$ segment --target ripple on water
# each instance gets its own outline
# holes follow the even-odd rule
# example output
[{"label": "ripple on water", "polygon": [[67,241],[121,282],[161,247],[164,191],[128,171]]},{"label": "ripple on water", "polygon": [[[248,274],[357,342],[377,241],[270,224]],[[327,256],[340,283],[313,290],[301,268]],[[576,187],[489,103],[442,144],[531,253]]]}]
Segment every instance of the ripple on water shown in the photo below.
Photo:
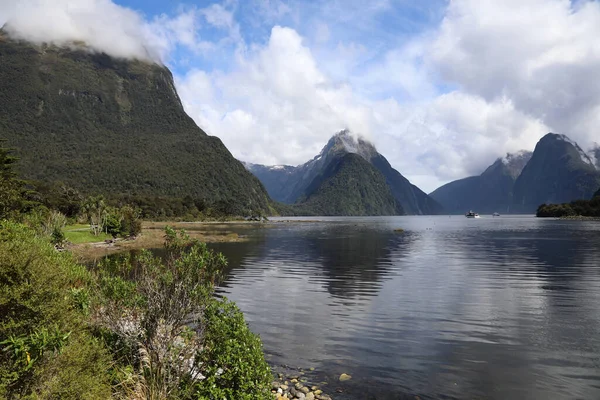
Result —
[{"label": "ripple on water", "polygon": [[[424,217],[332,219],[322,223],[280,224],[255,234],[250,243],[220,246],[231,263],[229,277],[219,292],[237,301],[255,332],[260,333],[267,351],[283,364],[316,368],[333,386],[345,390],[335,398],[362,399],[374,396],[378,399],[396,399],[408,394],[429,397],[561,399],[600,398],[600,311],[600,224],[577,221],[551,221],[525,217],[472,220],[443,217]],[[342,384],[334,380],[343,371],[354,378]],[[393,233],[396,228],[406,229],[404,234]]]}]

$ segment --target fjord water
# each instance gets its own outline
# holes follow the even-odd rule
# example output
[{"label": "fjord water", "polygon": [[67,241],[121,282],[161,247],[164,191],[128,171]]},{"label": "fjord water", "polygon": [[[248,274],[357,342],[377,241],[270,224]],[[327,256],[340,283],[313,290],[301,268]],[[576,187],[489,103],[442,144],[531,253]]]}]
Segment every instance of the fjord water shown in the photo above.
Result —
[{"label": "fjord water", "polygon": [[[229,276],[218,292],[238,302],[253,331],[260,334],[273,363],[315,369],[314,379],[330,381],[323,389],[337,399],[367,399],[430,398],[551,399],[600,399],[600,222],[538,219],[526,216],[483,217],[476,220],[457,216],[431,217],[329,218],[314,222],[275,222],[248,232],[249,242],[214,245],[230,259]],[[352,375],[351,381],[340,383],[336,379],[342,372]]]}]

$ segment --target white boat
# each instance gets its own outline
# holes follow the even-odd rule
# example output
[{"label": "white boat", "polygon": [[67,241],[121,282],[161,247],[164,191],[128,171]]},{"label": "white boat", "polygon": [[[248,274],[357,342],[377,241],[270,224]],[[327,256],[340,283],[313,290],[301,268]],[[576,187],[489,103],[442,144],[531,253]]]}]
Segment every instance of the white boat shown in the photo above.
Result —
[{"label": "white boat", "polygon": [[472,212],[474,211],[470,211],[464,215],[466,216],[464,217],[471,218],[480,218],[479,214]]}]

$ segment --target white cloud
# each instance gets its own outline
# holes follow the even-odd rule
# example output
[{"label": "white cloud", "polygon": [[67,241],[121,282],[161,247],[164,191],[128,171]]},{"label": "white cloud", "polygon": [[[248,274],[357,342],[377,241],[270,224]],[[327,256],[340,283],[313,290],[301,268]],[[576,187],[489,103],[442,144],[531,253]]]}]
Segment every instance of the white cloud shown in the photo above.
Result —
[{"label": "white cloud", "polygon": [[600,82],[597,78],[600,65],[600,3],[588,1],[574,3],[568,0],[507,0],[503,1],[485,0],[456,0],[451,2],[430,54],[433,66],[440,71],[443,77],[458,84],[462,90],[482,97],[491,103],[502,97],[509,98],[517,110],[542,120],[552,129],[567,134],[584,146],[591,146],[600,120],[598,109],[600,102]]},{"label": "white cloud", "polygon": [[[264,47],[257,46],[247,53],[239,53],[236,67],[229,73],[214,72],[208,75],[194,71],[179,79],[178,84],[184,104],[192,117],[211,134],[219,136],[233,153],[242,160],[267,163],[286,163],[299,164],[313,157],[333,133],[348,127],[365,135],[370,135],[370,113],[367,107],[355,101],[351,88],[345,85],[335,85],[320,71],[310,50],[303,45],[301,37],[291,28],[274,27],[268,43]],[[217,94],[209,105],[198,99],[193,88],[199,86],[211,85],[209,91]]]},{"label": "white cloud", "polygon": [[[245,161],[273,164],[299,164],[313,157],[334,132],[347,127],[372,139],[395,168],[428,191],[440,183],[478,173],[505,152],[533,148],[538,139],[550,130],[569,135],[585,148],[598,141],[595,129],[600,125],[600,41],[600,3],[583,0],[453,0],[445,4],[445,17],[426,17],[441,24],[408,36],[413,28],[424,23],[409,20],[396,7],[415,7],[407,15],[422,13],[435,15],[441,12],[406,1],[379,0],[371,2],[331,0],[317,6],[302,2],[277,0],[225,1],[202,8],[190,7],[148,19],[109,0],[0,0],[0,24],[8,21],[11,34],[33,41],[63,44],[77,39],[112,56],[162,60],[172,65],[175,49],[184,49],[178,57],[189,55],[190,69],[176,80],[187,111],[207,133],[220,136],[235,156]],[[198,63],[197,55],[212,55],[211,70]],[[295,29],[275,25],[282,21]],[[388,21],[399,17],[396,25]],[[271,30],[265,38],[264,28]]]},{"label": "white cloud", "polygon": [[[300,164],[315,156],[332,134],[346,127],[371,139],[396,168],[427,190],[432,190],[440,183],[480,172],[496,158],[507,152],[533,147],[538,138],[548,130],[543,123],[518,111],[509,98],[501,98],[489,102],[481,97],[457,91],[434,97],[435,89],[426,78],[426,71],[421,72],[408,63],[413,55],[421,56],[423,49],[407,48],[384,57],[382,64],[367,71],[364,76],[351,83],[363,89],[359,95],[350,84],[335,84],[320,68],[311,50],[304,45],[301,37],[291,28],[274,27],[267,45],[254,47],[254,52],[239,54],[237,65],[231,73],[218,72],[209,74],[194,71],[179,80],[178,84],[185,107],[192,117],[211,134],[219,135],[235,156],[245,161],[269,164]],[[363,97],[363,92],[369,92],[369,88],[403,91],[421,101],[399,102],[392,98],[373,100]],[[217,94],[201,101],[199,92]],[[405,62],[399,54],[407,55]]]},{"label": "white cloud", "polygon": [[93,48],[116,57],[132,57],[142,59],[158,60],[160,56],[160,49],[147,46],[147,25],[138,13],[115,4],[110,0],[0,0],[0,26],[7,22],[6,29],[12,35],[19,38],[38,43],[45,42],[63,45],[75,41],[83,41]]}]

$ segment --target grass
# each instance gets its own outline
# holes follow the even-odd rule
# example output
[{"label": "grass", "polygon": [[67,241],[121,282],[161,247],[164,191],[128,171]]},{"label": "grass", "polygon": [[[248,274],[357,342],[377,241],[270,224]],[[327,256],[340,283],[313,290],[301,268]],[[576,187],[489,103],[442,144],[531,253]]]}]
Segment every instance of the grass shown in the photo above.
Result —
[{"label": "grass", "polygon": [[75,224],[66,226],[63,231],[65,235],[66,240],[74,244],[80,244],[89,243],[102,242],[107,239],[113,238],[109,235],[101,232],[98,236],[93,235],[91,231],[90,226],[85,224]]},{"label": "grass", "polygon": [[[217,242],[238,242],[246,240],[244,235],[240,235],[235,231],[256,226],[266,226],[265,224],[240,222],[236,223],[194,223],[172,222],[144,222],[141,234],[134,240],[117,239],[117,241],[109,244],[99,243],[110,237],[106,235],[93,236],[90,232],[88,225],[71,225],[66,227],[64,231],[67,238],[73,245],[68,247],[79,260],[83,262],[101,258],[109,254],[126,251],[153,248],[161,248],[164,244],[164,227],[168,225],[177,229],[185,229],[187,234],[193,239],[208,243]],[[75,240],[70,238],[75,236]]]}]

